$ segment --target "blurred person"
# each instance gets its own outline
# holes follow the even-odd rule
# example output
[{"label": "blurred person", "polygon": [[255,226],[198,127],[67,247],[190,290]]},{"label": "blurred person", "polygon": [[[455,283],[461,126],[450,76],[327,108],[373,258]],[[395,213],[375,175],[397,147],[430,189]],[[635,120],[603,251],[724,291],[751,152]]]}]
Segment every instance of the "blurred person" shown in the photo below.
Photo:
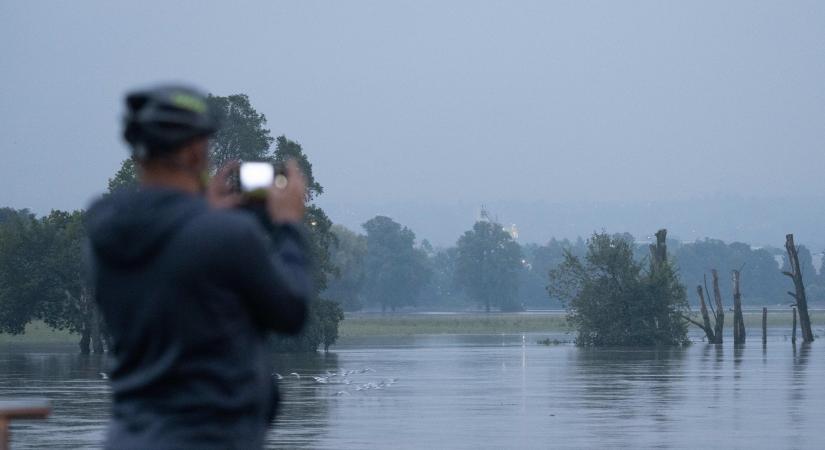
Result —
[{"label": "blurred person", "polygon": [[219,128],[203,94],[189,87],[168,85],[133,92],[127,95],[124,137],[130,145],[138,173],[139,188],[117,192],[94,203],[87,216],[96,299],[110,333],[115,362],[110,377],[113,396],[112,414],[104,446],[110,449],[147,449],[262,448],[265,432],[275,413],[277,397],[267,345],[268,331],[297,334],[306,319],[308,299],[312,292],[305,241],[300,226],[304,214],[305,180],[294,162],[287,165],[287,186],[269,187],[263,207],[265,220],[239,207],[241,195],[229,188],[228,179],[233,167],[223,167],[209,184],[208,138]]}]

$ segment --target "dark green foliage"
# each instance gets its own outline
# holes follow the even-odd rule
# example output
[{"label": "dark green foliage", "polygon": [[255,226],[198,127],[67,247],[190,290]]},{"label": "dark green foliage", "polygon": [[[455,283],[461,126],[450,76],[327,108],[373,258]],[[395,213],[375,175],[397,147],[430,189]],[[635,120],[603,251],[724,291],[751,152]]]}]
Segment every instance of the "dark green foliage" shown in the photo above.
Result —
[{"label": "dark green foliage", "polygon": [[490,221],[477,221],[471,230],[467,231],[458,239],[455,272],[455,282],[471,298],[490,311],[491,307],[497,307],[504,311],[518,311],[524,309],[518,298],[520,272],[525,270],[520,246],[512,239],[510,234],[502,229],[501,225]]},{"label": "dark green foliage", "polygon": [[565,251],[569,250],[575,255],[582,257],[586,254],[586,246],[584,241],[580,239],[576,241],[551,239],[547,244],[541,246],[534,244],[529,244],[522,246],[523,255],[526,262],[525,270],[521,271],[519,277],[520,295],[526,306],[536,309],[562,308],[561,300],[557,298],[551,298],[551,303],[547,302],[547,275],[549,271],[559,266],[564,260]]},{"label": "dark green foliage", "polygon": [[[300,144],[281,136],[276,139],[270,135],[270,130],[266,128],[267,121],[264,115],[256,111],[245,94],[237,94],[224,97],[211,95],[208,100],[210,108],[218,112],[223,126],[210,141],[210,157],[214,169],[232,160],[277,162],[295,158],[307,178],[308,191],[307,202],[311,201],[323,192],[323,188],[314,178],[311,165]],[[336,268],[330,259],[330,250],[335,244],[335,235],[331,232],[332,222],[321,208],[314,204],[308,204],[304,223],[308,231],[309,251],[313,266],[313,279],[317,294],[325,289],[330,275],[336,274]],[[292,338],[275,337],[276,347],[282,350],[313,351],[322,343],[328,346],[337,338],[337,324],[344,316],[338,316],[339,309],[332,308],[325,299],[312,301],[310,322],[300,336]],[[277,143],[275,150],[271,148],[273,142]],[[327,331],[319,331],[322,327]]]},{"label": "dark green foliage", "polygon": [[92,298],[88,293],[88,275],[83,254],[83,246],[85,242],[85,232],[82,220],[83,213],[79,211],[70,212],[53,211],[41,220],[48,237],[48,250],[43,256],[43,270],[48,273],[49,284],[42,294],[43,300],[43,320],[53,328],[69,330],[73,332],[83,332],[90,312]]},{"label": "dark green foliage", "polygon": [[108,180],[108,192],[111,193],[121,189],[127,189],[137,187],[137,178],[136,167],[133,159],[129,158],[123,161],[120,168],[113,177]]},{"label": "dark green foliage", "polygon": [[102,351],[102,342],[99,334],[100,324],[91,293],[83,252],[85,237],[82,211],[66,212],[53,210],[48,216],[38,219],[27,212],[19,212],[0,223],[0,330],[11,333],[21,333],[28,322],[35,319],[40,319],[53,328],[64,329],[81,334],[81,351],[88,352],[91,338],[95,340],[96,351]]},{"label": "dark green foliage", "polygon": [[445,249],[433,250],[427,254],[430,268],[432,275],[430,283],[423,287],[421,296],[423,304],[432,309],[465,309],[472,306],[472,302],[466,296],[456,281],[455,274],[458,252],[457,248],[451,247]]},{"label": "dark green foliage", "polygon": [[314,204],[307,206],[304,222],[308,231],[309,249],[310,257],[313,263],[313,276],[314,286],[317,294],[321,292],[326,288],[329,277],[336,274],[336,268],[333,263],[330,256],[330,250],[334,247],[336,240],[335,235],[331,232],[332,222],[321,208]]},{"label": "dark green foliage", "polygon": [[39,302],[45,280],[46,274],[43,268],[41,255],[45,252],[46,243],[44,238],[43,225],[27,210],[14,210],[4,207],[0,212],[0,285],[0,332],[18,334],[23,332],[26,324],[32,320],[38,313]]},{"label": "dark green foliage", "polygon": [[213,168],[218,168],[232,160],[255,161],[274,161],[275,157],[269,148],[275,139],[270,136],[270,130],[266,128],[267,121],[264,115],[257,112],[245,94],[236,94],[227,96],[210,96],[207,100],[210,110],[215,111],[220,120],[221,126],[220,130],[215,134],[210,142],[210,155]]},{"label": "dark green foliage", "polygon": [[276,149],[274,157],[274,161],[281,162],[291,159],[297,162],[307,180],[307,201],[311,201],[315,198],[323,193],[323,187],[318,183],[313,174],[312,165],[304,153],[300,144],[287,138],[283,135],[276,138]]},{"label": "dark green foliage", "polygon": [[327,289],[322,295],[339,303],[345,311],[357,311],[363,307],[363,301],[361,293],[364,283],[366,273],[364,265],[367,252],[366,238],[351,231],[341,225],[333,225],[331,230],[335,237],[335,243],[331,251],[331,260],[338,272],[327,282]]},{"label": "dark green foliage", "polygon": [[669,262],[647,268],[633,257],[634,247],[627,239],[612,237],[606,234],[595,234],[588,242],[588,249],[585,258],[580,258],[567,251],[563,263],[549,274],[551,282],[549,289],[551,294],[564,299],[568,309],[568,319],[577,331],[577,344],[584,346],[628,346],[683,345],[688,344],[686,323],[681,316],[687,312],[685,288],[680,283]]},{"label": "dark green foliage", "polygon": [[386,216],[377,216],[362,225],[366,232],[367,253],[365,264],[366,276],[364,290],[364,296],[367,302],[381,306],[382,312],[390,308],[393,312],[398,308],[415,304],[423,286],[427,283],[431,275],[424,251],[415,247],[415,233]]},{"label": "dark green foliage", "polygon": [[344,319],[344,314],[339,304],[333,301],[316,298],[310,302],[308,320],[302,332],[295,336],[276,336],[272,338],[273,347],[276,351],[285,352],[315,352],[322,344],[325,351],[337,341],[339,322]]},{"label": "dark green foliage", "polygon": [[[762,249],[752,249],[749,245],[736,242],[729,244],[713,239],[706,239],[690,243],[670,246],[681,279],[688,287],[703,284],[705,275],[712,269],[718,269],[720,276],[720,289],[725,302],[732,301],[732,286],[729,275],[732,270],[741,268],[742,280],[741,287],[744,305],[756,305],[785,303],[789,301],[787,294],[787,280],[781,273],[775,255],[783,255],[782,250]],[[699,302],[695,295],[691,295],[691,302]]]}]

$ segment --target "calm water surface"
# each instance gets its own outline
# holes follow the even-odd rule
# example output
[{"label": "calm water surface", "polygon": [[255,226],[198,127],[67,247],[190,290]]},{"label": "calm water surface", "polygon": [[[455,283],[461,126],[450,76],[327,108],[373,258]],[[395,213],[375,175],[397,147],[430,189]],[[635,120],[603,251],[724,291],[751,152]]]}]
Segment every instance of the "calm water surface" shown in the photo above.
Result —
[{"label": "calm water surface", "polygon": [[[582,350],[569,345],[539,346],[536,341],[549,335],[451,335],[347,340],[328,355],[276,356],[283,397],[279,419],[268,439],[268,447],[336,449],[367,448],[652,448],[825,448],[825,341],[795,348],[776,331],[764,351],[758,338],[742,349],[698,343],[684,350],[644,350],[636,349]],[[50,399],[55,414],[46,422],[18,422],[12,427],[14,448],[96,448],[101,441],[110,399],[107,382],[99,377],[110,362],[104,357],[76,355],[73,347],[0,346],[0,398],[37,397]]]}]

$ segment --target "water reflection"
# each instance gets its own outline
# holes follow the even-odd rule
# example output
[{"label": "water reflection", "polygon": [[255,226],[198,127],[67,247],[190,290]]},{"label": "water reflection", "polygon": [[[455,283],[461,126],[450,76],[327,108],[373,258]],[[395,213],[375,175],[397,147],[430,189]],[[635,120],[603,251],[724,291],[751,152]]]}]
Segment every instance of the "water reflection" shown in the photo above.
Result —
[{"label": "water reflection", "polygon": [[572,366],[572,375],[581,386],[581,406],[590,411],[588,428],[607,441],[600,441],[607,446],[622,445],[629,429],[652,429],[659,433],[666,433],[670,429],[672,420],[670,412],[680,404],[682,395],[679,386],[682,381],[681,367],[686,352],[682,349],[612,349],[606,350],[582,349],[573,353],[575,362]]},{"label": "water reflection", "polygon": [[[807,423],[808,415],[813,413],[812,408],[814,405],[821,406],[821,404],[811,404],[809,401],[807,366],[810,358],[811,347],[811,343],[801,343],[797,349],[797,343],[791,343],[793,363],[791,366],[791,379],[788,394],[787,406],[788,416],[788,428],[801,432],[807,428]],[[791,441],[794,447],[800,446],[800,439],[797,433],[791,435]]]},{"label": "water reflection", "polygon": [[328,374],[339,373],[338,355],[333,353],[314,353],[310,354],[274,354],[275,372],[284,378],[279,381],[281,400],[275,426],[276,432],[268,433],[267,446],[273,448],[313,448],[319,436],[323,434],[328,417],[328,404],[331,392],[313,378],[327,379],[327,385],[336,385],[339,381],[343,383],[346,378],[341,376],[339,380],[329,380]]},{"label": "water reflection", "polygon": [[[273,355],[281,381],[282,403],[277,424],[266,440],[269,448],[489,448],[606,447],[639,448],[662,447],[688,448],[713,447],[809,448],[818,446],[819,424],[817,409],[825,400],[825,358],[816,357],[811,345],[793,347],[776,334],[768,353],[759,345],[732,349],[730,345],[699,344],[680,350],[647,350],[631,349],[587,350],[568,345],[552,346],[536,345],[536,341],[547,336],[497,335],[483,336],[415,336],[344,341],[332,354]],[[77,355],[73,346],[66,349],[7,347],[0,352],[0,397],[27,396],[48,397],[55,406],[55,415],[46,422],[22,422],[13,426],[15,448],[97,448],[108,413],[108,384],[98,374],[106,371],[107,358]]]}]

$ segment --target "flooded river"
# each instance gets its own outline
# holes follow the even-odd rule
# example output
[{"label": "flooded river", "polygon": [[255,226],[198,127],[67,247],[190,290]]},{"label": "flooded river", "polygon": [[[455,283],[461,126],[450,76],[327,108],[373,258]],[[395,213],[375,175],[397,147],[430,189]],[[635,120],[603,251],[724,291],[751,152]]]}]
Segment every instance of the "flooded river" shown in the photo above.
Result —
[{"label": "flooded river", "polygon": [[[684,350],[619,349],[586,351],[567,344],[547,346],[536,343],[549,335],[450,335],[352,339],[341,343],[330,354],[277,356],[283,400],[278,421],[268,438],[268,448],[356,449],[419,448],[439,449],[516,448],[821,448],[825,443],[825,341],[794,348],[778,330],[764,348],[756,337],[744,349],[734,349],[730,343],[718,348],[700,342]],[[96,448],[102,439],[110,398],[104,374],[109,361],[104,357],[76,355],[74,347],[0,346],[0,398],[36,397],[49,399],[55,410],[49,421],[18,422],[12,427],[14,448]]]}]

